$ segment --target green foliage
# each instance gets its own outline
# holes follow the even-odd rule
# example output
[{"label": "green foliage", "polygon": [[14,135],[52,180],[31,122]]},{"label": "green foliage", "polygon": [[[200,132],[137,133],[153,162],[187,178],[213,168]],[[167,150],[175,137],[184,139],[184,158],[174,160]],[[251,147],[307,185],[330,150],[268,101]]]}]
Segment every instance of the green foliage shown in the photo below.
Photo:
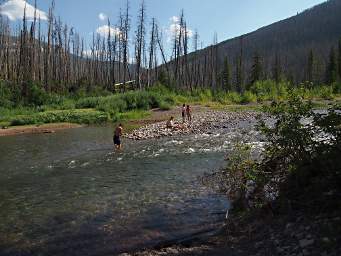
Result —
[{"label": "green foliage", "polygon": [[[265,159],[262,164],[262,169],[274,172],[281,170],[286,172],[291,171],[299,173],[303,166],[310,166],[312,162],[317,162],[325,156],[336,151],[340,152],[341,132],[341,122],[340,107],[334,107],[329,109],[327,114],[320,114],[313,111],[311,102],[304,102],[299,96],[292,94],[287,102],[282,102],[274,103],[269,107],[264,110],[273,116],[276,120],[273,127],[267,125],[264,121],[260,122],[259,127],[260,131],[265,135],[269,143],[266,149]],[[305,179],[316,174],[312,173],[306,173],[301,178]],[[297,182],[302,183],[301,179],[297,178]]]},{"label": "green foliage", "polygon": [[118,119],[121,120],[138,120],[150,116],[150,112],[142,110],[133,110],[131,111],[130,111],[119,114]]},{"label": "green foliage", "polygon": [[75,107],[79,109],[86,108],[96,108],[99,104],[100,98],[98,97],[84,97],[86,98],[82,98],[77,101]]},{"label": "green foliage", "polygon": [[222,80],[223,90],[228,91],[232,90],[231,85],[231,70],[229,62],[228,57],[225,57],[224,62],[224,66],[222,74]]},{"label": "green foliage", "polygon": [[287,97],[290,86],[288,82],[283,81],[278,83],[276,83],[272,80],[266,80],[264,81],[259,81],[253,84],[250,89],[253,93],[257,95],[258,101],[263,101],[274,100],[283,99]]},{"label": "green foliage", "polygon": [[4,82],[0,82],[0,107],[8,107],[6,108],[12,107],[13,103],[11,100],[12,95],[11,94],[11,89],[10,91],[8,84],[7,86]]},{"label": "green foliage", "polygon": [[25,100],[28,105],[39,106],[43,105],[49,101],[49,96],[41,87],[36,84],[32,83],[28,83],[28,96]]},{"label": "green foliage", "polygon": [[[256,161],[252,159],[249,146],[237,143],[233,152],[229,154],[228,166],[220,175],[219,180],[224,180],[227,190],[236,207],[243,209],[250,206],[247,194],[248,183],[253,182],[257,194],[253,200],[253,205],[264,205],[267,201],[264,187],[269,185],[273,188],[277,188],[282,193],[295,199],[299,193],[319,195],[323,192],[338,188],[341,181],[341,163],[339,159],[341,152],[341,106],[335,106],[329,109],[327,113],[318,113],[313,110],[311,102],[302,101],[302,97],[294,93],[290,93],[287,101],[274,102],[269,106],[263,107],[263,111],[269,114],[273,121],[260,119],[257,128],[265,138],[266,146],[261,158]],[[323,180],[326,185],[320,185],[320,180]],[[285,203],[287,198],[284,195]]]},{"label": "green foliage", "polygon": [[162,70],[159,73],[158,78],[158,82],[161,84],[165,85],[169,84],[169,79],[164,69],[160,69]]},{"label": "green foliage", "polygon": [[159,107],[160,109],[166,111],[166,110],[170,110],[171,108],[171,104],[167,102],[161,102],[160,106]]},{"label": "green foliage", "polygon": [[241,98],[240,104],[241,103],[245,104],[248,103],[256,103],[257,101],[257,96],[251,92],[249,91],[245,91],[247,92],[244,92]]},{"label": "green foliage", "polygon": [[233,92],[229,92],[223,97],[223,101],[220,102],[222,103],[226,103],[230,102],[231,103],[235,103],[239,104],[242,100],[241,95],[239,93]]},{"label": "green foliage", "polygon": [[331,86],[322,86],[320,87],[319,87],[317,92],[315,93],[313,93],[313,95],[317,95],[323,99],[327,100],[331,100],[334,99],[334,92],[333,94],[334,88]]},{"label": "green foliage", "polygon": [[261,80],[262,80],[263,72],[261,56],[260,57],[259,53],[255,53],[254,57],[253,58],[253,64],[251,69],[251,73],[250,82],[251,85]]},{"label": "green foliage", "polygon": [[23,125],[27,125],[45,123],[60,123],[64,122],[84,124],[89,124],[102,123],[107,121],[108,117],[106,113],[98,111],[82,110],[69,110],[65,111],[51,111],[29,115],[24,115],[13,118],[10,122],[12,126]]},{"label": "green foliage", "polygon": [[329,60],[326,70],[326,83],[330,85],[331,85],[337,81],[338,71],[338,67],[335,50],[334,51],[334,47],[332,47],[330,51]]},{"label": "green foliage", "polygon": [[265,135],[269,145],[266,149],[266,156],[270,159],[284,159],[289,162],[296,161],[300,161],[303,159],[307,159],[310,157],[312,148],[311,147],[314,143],[314,133],[313,126],[309,125],[305,125],[302,121],[302,118],[309,118],[313,116],[312,106],[312,102],[303,102],[301,98],[295,94],[291,94],[288,101],[278,102],[274,102],[269,106],[264,107],[264,111],[272,116],[276,120],[274,126],[275,127],[270,127],[262,120],[259,125],[259,130]]},{"label": "green foliage", "polygon": [[106,97],[99,99],[98,105],[96,107],[97,110],[102,111],[108,113],[113,121],[116,121],[118,113],[123,112],[127,109],[127,105],[125,101],[120,98],[116,96],[108,96],[110,97]]}]

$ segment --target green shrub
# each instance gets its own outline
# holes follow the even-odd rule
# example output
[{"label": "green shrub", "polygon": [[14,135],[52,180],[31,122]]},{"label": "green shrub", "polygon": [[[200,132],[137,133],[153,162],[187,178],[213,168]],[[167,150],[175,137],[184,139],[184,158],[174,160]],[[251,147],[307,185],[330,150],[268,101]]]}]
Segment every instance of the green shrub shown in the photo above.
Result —
[{"label": "green shrub", "polygon": [[251,92],[250,91],[246,91],[241,97],[241,99],[240,103],[253,103],[257,102],[257,96]]},{"label": "green shrub", "polygon": [[8,85],[3,82],[0,82],[0,107],[2,107],[9,108],[13,106],[13,102],[11,101],[12,95],[11,91]]},{"label": "green shrub", "polygon": [[228,92],[225,97],[225,99],[233,103],[239,104],[240,102],[241,104],[242,99],[241,95],[236,92]]},{"label": "green shrub", "polygon": [[42,88],[36,84],[32,83],[29,83],[27,84],[28,88],[28,96],[26,99],[26,101],[28,105],[39,106],[46,104],[49,100],[50,99],[49,95],[45,92],[43,88]]},{"label": "green shrub", "polygon": [[283,99],[287,97],[289,88],[290,88],[290,84],[288,82],[284,81],[277,83],[274,81],[270,80],[267,80],[263,81],[259,81],[253,84],[250,89],[253,94],[257,95],[258,102],[259,101],[263,101],[274,100]]},{"label": "green shrub", "polygon": [[168,103],[163,101],[163,103],[162,101],[159,107],[160,109],[165,111],[166,110],[170,110],[171,109],[171,105]]},{"label": "green shrub", "polygon": [[71,110],[67,111],[51,111],[29,115],[24,115],[15,117],[11,121],[11,126],[24,125],[29,125],[43,123],[58,123],[67,122],[72,123],[89,124],[102,123],[108,121],[108,114],[98,111]]},{"label": "green shrub", "polygon": [[118,117],[119,120],[137,120],[139,119],[148,117],[150,114],[150,112],[141,110],[132,110],[134,111],[130,111],[119,114]]},{"label": "green shrub", "polygon": [[104,112],[109,113],[112,118],[116,116],[118,113],[123,112],[127,109],[127,105],[125,101],[119,97],[117,96],[108,96],[110,97],[101,98],[98,103],[98,105],[96,108],[96,109]]},{"label": "green shrub", "polygon": [[332,86],[323,86],[319,88],[318,95],[319,96],[323,99],[327,100],[331,100],[334,99],[333,88]]},{"label": "green shrub", "polygon": [[92,108],[96,108],[99,104],[100,97],[86,97],[78,100],[77,101],[75,105],[75,106],[77,109]]}]

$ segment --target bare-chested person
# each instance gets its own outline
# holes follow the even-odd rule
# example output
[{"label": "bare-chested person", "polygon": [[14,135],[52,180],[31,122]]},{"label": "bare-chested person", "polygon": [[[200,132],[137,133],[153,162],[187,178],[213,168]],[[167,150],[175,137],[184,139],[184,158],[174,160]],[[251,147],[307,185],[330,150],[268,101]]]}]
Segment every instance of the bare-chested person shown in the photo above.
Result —
[{"label": "bare-chested person", "polygon": [[166,124],[166,128],[171,129],[175,128],[174,127],[174,118],[172,115],[169,120],[168,120]]},{"label": "bare-chested person", "polygon": [[123,128],[122,124],[119,124],[119,125],[115,130],[113,139],[115,147],[118,150],[120,150],[122,146],[121,143],[120,137],[122,136],[123,132]]},{"label": "bare-chested person", "polygon": [[172,115],[168,121],[167,120],[166,127],[167,129],[176,130],[184,129],[184,126],[183,125],[175,124],[174,122],[174,118]]}]

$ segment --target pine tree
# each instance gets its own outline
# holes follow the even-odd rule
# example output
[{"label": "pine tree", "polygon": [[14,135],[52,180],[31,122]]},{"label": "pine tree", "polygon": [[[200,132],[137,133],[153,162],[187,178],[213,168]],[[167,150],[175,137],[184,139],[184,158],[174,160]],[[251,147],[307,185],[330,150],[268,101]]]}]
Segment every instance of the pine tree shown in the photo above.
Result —
[{"label": "pine tree", "polygon": [[282,68],[279,54],[277,53],[276,53],[274,66],[273,67],[273,78],[277,84],[278,83],[281,81],[282,77]]},{"label": "pine tree", "polygon": [[222,75],[222,79],[223,89],[227,91],[230,91],[232,89],[231,86],[231,76],[230,67],[228,59],[228,57],[225,57],[224,62],[224,69]]},{"label": "pine tree", "polygon": [[263,75],[263,73],[261,57],[258,52],[256,52],[253,58],[253,64],[251,70],[250,85],[254,84],[256,82],[261,80]]},{"label": "pine tree", "polygon": [[341,78],[341,39],[339,40],[338,49],[338,74],[340,80]]},{"label": "pine tree", "polygon": [[237,55],[236,64],[236,88],[238,93],[242,93],[243,91],[243,83],[244,79],[243,74],[243,37],[241,37],[240,40],[240,53],[238,57]]},{"label": "pine tree", "polygon": [[312,49],[311,49],[308,56],[307,71],[307,80],[308,82],[312,82],[313,83],[315,79],[314,78],[314,73],[315,59],[314,54]]},{"label": "pine tree", "polygon": [[337,78],[337,64],[335,52],[335,51],[333,46],[330,51],[329,60],[328,65],[327,63],[326,74],[326,83],[330,85],[336,82]]}]

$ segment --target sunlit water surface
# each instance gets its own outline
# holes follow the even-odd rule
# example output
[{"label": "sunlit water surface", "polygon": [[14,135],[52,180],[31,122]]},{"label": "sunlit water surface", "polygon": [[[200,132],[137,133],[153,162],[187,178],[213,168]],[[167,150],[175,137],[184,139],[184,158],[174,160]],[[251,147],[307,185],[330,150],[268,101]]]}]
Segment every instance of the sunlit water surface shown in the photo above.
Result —
[{"label": "sunlit water surface", "polygon": [[54,134],[44,135],[28,135],[0,138],[0,255],[114,255],[118,253],[152,246],[171,241],[179,241],[214,231],[222,225],[229,204],[224,195],[219,194],[204,186],[201,181],[203,175],[224,165],[224,156],[236,137],[252,141],[253,134],[245,123],[242,130],[239,126],[228,130],[215,131],[211,134],[194,135],[145,141],[132,141],[124,140],[124,148],[122,152],[114,152],[112,144],[112,127],[95,127],[65,130]]}]

